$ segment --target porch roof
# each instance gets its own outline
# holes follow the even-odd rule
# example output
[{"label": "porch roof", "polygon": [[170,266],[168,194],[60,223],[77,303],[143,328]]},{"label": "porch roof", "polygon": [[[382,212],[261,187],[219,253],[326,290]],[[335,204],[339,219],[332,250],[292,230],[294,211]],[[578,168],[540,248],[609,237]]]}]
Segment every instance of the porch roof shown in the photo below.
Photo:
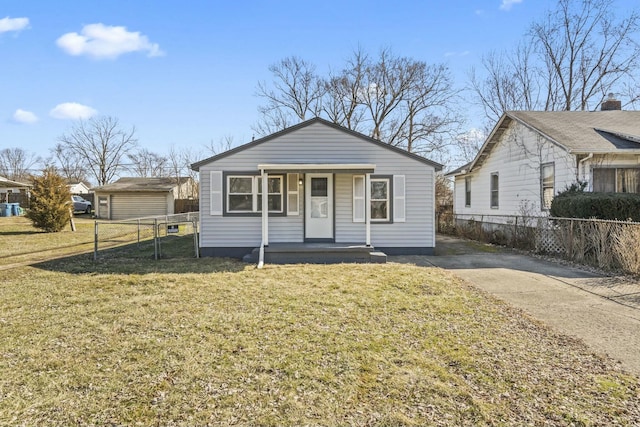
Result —
[{"label": "porch roof", "polygon": [[270,173],[373,173],[375,170],[376,164],[348,163],[271,163],[269,164],[258,164],[258,169]]}]

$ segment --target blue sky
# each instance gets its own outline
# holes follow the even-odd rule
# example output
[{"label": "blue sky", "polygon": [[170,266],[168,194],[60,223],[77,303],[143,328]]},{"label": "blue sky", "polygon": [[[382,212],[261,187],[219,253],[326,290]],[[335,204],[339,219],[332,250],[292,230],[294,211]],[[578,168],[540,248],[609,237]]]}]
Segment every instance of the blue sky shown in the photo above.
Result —
[{"label": "blue sky", "polygon": [[[59,136],[73,125],[74,119],[96,115],[110,115],[118,118],[123,126],[135,125],[140,146],[165,155],[171,145],[204,150],[209,143],[231,135],[237,145],[252,138],[251,126],[260,119],[256,108],[262,101],[254,95],[258,81],[270,79],[268,66],[287,56],[296,55],[316,64],[319,72],[340,67],[351,52],[359,46],[374,54],[382,47],[390,47],[396,54],[431,63],[446,63],[452,71],[459,86],[465,85],[469,68],[478,64],[482,55],[493,49],[509,49],[519,40],[533,19],[539,18],[556,2],[544,0],[476,0],[372,1],[350,0],[315,2],[280,0],[251,1],[71,0],[42,1],[32,0],[1,0],[0,5],[0,149],[19,147],[46,157]],[[470,107],[467,111],[469,128],[479,125],[478,110]],[[637,0],[619,0],[620,13],[632,7]]]}]

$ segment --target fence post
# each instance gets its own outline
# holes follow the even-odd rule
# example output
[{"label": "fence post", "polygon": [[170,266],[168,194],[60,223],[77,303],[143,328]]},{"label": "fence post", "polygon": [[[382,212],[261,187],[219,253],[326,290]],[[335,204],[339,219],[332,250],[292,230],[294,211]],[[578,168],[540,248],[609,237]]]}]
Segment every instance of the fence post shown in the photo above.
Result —
[{"label": "fence post", "polygon": [[159,244],[158,239],[158,228],[157,219],[154,219],[154,259],[158,261],[159,256],[158,255],[158,248]]},{"label": "fence post", "polygon": [[574,244],[573,237],[573,231],[574,223],[573,219],[570,219],[569,236],[569,259],[573,259],[573,242]]},{"label": "fence post", "polygon": [[198,224],[197,220],[192,220],[194,237],[194,242],[195,258],[199,258],[198,238]]},{"label": "fence post", "polygon": [[140,219],[138,219],[137,222],[137,243],[139,247],[140,241]]},{"label": "fence post", "polygon": [[94,226],[94,261],[97,261],[98,245],[98,235],[99,237],[98,228],[98,221],[95,221]]}]

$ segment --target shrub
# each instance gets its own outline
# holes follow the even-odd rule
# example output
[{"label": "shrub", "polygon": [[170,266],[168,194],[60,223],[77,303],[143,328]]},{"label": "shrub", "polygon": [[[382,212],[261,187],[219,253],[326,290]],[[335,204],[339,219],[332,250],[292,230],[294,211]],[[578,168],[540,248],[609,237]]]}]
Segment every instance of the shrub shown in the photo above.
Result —
[{"label": "shrub", "polygon": [[70,210],[69,205],[71,196],[67,187],[64,179],[51,168],[47,168],[43,172],[42,176],[34,178],[31,193],[31,200],[30,207],[27,211],[25,216],[32,221],[34,227],[41,229],[47,232],[56,232],[61,231],[70,220]]},{"label": "shrub", "polygon": [[551,216],[569,218],[594,218],[608,220],[625,220],[640,221],[640,194],[622,193],[593,193],[574,191],[565,191],[554,197],[550,211]]}]

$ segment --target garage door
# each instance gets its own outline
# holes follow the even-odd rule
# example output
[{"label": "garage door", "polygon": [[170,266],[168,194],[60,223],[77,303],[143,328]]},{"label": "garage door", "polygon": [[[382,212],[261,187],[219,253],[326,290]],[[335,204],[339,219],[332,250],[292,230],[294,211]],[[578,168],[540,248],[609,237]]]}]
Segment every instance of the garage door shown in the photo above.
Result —
[{"label": "garage door", "polygon": [[167,215],[167,201],[168,195],[165,193],[136,193],[134,194],[112,194],[111,199],[111,219],[115,220],[145,217],[150,216]]}]

